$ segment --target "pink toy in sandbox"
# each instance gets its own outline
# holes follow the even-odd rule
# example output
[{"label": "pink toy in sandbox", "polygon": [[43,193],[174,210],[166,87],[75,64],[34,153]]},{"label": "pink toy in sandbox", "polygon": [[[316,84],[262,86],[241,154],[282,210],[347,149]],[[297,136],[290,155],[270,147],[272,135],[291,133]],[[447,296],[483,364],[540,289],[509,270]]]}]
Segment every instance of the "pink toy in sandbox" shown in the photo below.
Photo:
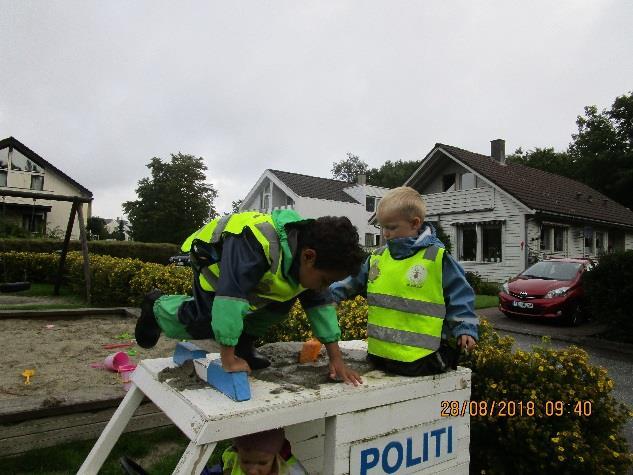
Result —
[{"label": "pink toy in sandbox", "polygon": [[132,383],[131,378],[132,374],[136,368],[136,365],[132,364],[127,364],[119,366],[118,371],[121,377],[123,385],[123,389],[127,392],[130,388]]},{"label": "pink toy in sandbox", "polygon": [[119,351],[111,354],[106,357],[102,363],[94,363],[90,364],[91,367],[96,368],[104,368],[111,371],[117,372],[121,366],[126,365],[130,365],[131,363],[129,356],[124,352]]}]

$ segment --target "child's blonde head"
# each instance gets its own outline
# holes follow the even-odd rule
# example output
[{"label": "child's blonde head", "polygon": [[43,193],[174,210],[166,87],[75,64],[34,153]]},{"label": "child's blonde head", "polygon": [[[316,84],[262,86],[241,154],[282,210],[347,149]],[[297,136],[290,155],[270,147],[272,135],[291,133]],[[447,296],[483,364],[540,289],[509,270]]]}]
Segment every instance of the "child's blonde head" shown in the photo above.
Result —
[{"label": "child's blonde head", "polygon": [[426,215],[426,205],[420,194],[412,188],[407,186],[402,186],[389,190],[378,203],[377,211],[377,215],[379,222],[382,215],[399,215],[408,220],[418,217],[422,223]]}]

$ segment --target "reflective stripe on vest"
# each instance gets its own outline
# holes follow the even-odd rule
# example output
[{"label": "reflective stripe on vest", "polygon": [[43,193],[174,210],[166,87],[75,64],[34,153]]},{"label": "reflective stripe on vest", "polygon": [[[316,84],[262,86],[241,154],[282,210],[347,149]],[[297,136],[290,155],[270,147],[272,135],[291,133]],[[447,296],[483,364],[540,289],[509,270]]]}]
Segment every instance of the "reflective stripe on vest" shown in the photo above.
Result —
[{"label": "reflective stripe on vest", "polygon": [[442,284],[442,264],[444,249],[436,246],[431,246],[408,258],[398,260],[392,258],[388,247],[381,248],[371,256],[367,290],[368,310],[368,353],[398,361],[409,362],[421,358],[437,350],[440,345],[442,328],[446,312]]},{"label": "reflective stripe on vest", "polygon": [[251,310],[255,310],[272,301],[286,301],[297,295],[305,289],[299,285],[290,283],[287,279],[282,276],[281,249],[279,238],[274,226],[271,215],[254,212],[246,212],[223,216],[212,221],[188,237],[182,245],[182,251],[191,251],[192,263],[201,274],[199,279],[201,287],[208,291],[214,291],[217,286],[220,272],[218,263],[204,265],[204,262],[196,257],[196,241],[214,244],[220,242],[224,234],[229,233],[238,235],[247,227],[260,244],[270,264],[270,268],[262,278],[248,299]]}]

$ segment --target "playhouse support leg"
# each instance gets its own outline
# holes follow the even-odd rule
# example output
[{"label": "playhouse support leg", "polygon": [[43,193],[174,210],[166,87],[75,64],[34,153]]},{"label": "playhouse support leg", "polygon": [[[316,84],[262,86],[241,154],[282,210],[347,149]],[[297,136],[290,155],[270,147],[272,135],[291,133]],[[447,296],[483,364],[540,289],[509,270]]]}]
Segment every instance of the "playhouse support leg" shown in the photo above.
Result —
[{"label": "playhouse support leg", "polygon": [[144,394],[136,385],[132,384],[128,392],[115,412],[77,473],[80,475],[88,475],[97,474],[133,415],[143,399]]},{"label": "playhouse support leg", "polygon": [[174,475],[177,474],[187,475],[194,474],[200,474],[205,467],[217,443],[212,443],[204,445],[197,445],[193,442],[190,442],[173,472]]}]

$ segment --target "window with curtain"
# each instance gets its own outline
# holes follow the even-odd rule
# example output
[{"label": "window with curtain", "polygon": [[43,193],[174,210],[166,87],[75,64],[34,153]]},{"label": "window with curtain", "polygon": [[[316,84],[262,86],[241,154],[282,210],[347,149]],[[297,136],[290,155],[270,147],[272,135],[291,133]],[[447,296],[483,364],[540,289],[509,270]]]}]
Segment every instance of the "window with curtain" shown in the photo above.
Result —
[{"label": "window with curtain", "polygon": [[500,262],[502,259],[502,225],[497,223],[491,224],[482,223],[482,260],[485,262]]},{"label": "window with curtain", "polygon": [[459,253],[459,261],[475,261],[477,257],[477,236],[476,225],[463,225],[458,227],[458,237],[460,246]]},{"label": "window with curtain", "polygon": [[554,229],[554,252],[565,252],[566,235],[567,229],[557,225]]}]

